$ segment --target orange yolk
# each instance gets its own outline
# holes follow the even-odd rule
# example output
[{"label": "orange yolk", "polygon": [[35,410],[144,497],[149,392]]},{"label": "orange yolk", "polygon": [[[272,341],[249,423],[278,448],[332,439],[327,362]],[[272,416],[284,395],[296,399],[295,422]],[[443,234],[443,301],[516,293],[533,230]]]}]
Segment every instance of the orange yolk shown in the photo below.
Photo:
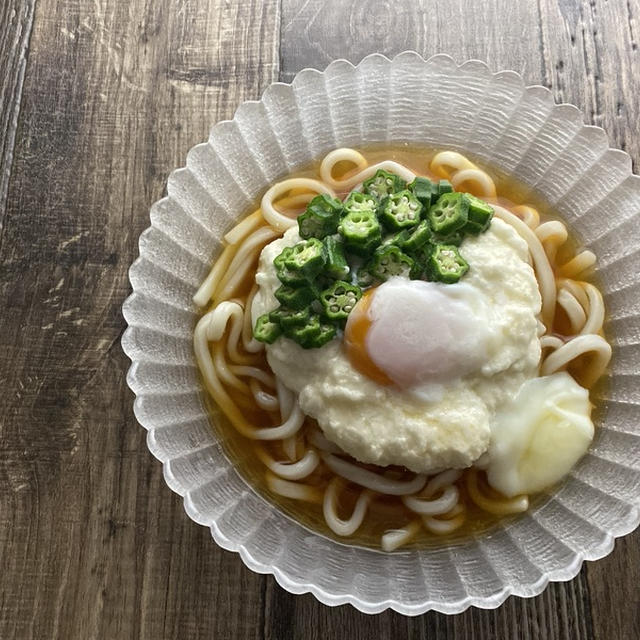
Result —
[{"label": "orange yolk", "polygon": [[344,334],[344,343],[347,355],[354,368],[375,382],[386,386],[394,383],[373,361],[366,348],[366,338],[372,322],[369,316],[369,308],[375,292],[375,287],[366,291],[349,315]]}]

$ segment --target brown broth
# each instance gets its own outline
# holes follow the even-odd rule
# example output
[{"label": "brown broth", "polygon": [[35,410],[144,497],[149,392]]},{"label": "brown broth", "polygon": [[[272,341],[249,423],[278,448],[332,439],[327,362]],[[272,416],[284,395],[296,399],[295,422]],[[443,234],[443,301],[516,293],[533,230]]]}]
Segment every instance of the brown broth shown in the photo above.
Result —
[{"label": "brown broth", "polygon": [[[325,523],[321,505],[288,499],[270,491],[265,480],[265,466],[256,454],[255,446],[263,446],[276,459],[283,459],[280,442],[255,443],[239,434],[212,401],[208,399],[214,429],[228,458],[248,484],[260,495],[294,520],[314,532],[344,543],[379,549],[381,536],[386,530],[401,528],[416,518],[415,514],[405,508],[397,498],[382,497],[371,505],[363,524],[355,534],[347,538],[338,537]],[[463,482],[458,481],[460,496],[467,509],[467,520],[457,531],[443,536],[433,534],[422,528],[414,540],[403,548],[423,548],[464,541],[470,537],[488,531],[499,523],[514,521],[520,515],[498,516],[485,512],[475,505],[469,497]],[[389,159],[399,162],[420,175],[434,177],[427,167],[437,150],[407,145],[371,147],[361,151],[370,164]],[[506,177],[478,163],[494,179],[499,197],[506,204],[529,204],[539,211],[541,221],[562,219],[549,208],[541,194],[531,193],[529,188],[512,178]],[[350,485],[339,499],[339,511],[342,517],[348,517],[361,489]],[[558,263],[562,264],[582,246],[578,238],[572,235],[558,254]],[[333,475],[326,470],[316,472],[300,483],[324,486]],[[319,161],[309,166],[287,177],[318,177]],[[253,416],[261,426],[278,423],[258,408]],[[566,319],[560,311],[554,323],[554,331],[560,335],[566,332]],[[530,497],[530,508],[543,503],[553,489]],[[248,295],[252,282],[248,280],[245,284],[244,296]],[[304,428],[312,427],[316,422],[308,418]],[[596,406],[594,421],[598,423],[600,416]],[[258,201],[245,215],[259,208]],[[594,277],[584,278],[593,282]]]}]

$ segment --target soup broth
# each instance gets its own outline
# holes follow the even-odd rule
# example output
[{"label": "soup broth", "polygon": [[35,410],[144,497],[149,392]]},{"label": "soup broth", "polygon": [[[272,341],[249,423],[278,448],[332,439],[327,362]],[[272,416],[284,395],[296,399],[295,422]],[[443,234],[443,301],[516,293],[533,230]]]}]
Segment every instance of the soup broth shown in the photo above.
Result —
[{"label": "soup broth", "polygon": [[[327,525],[323,513],[322,496],[325,486],[334,475],[323,463],[308,477],[300,483],[317,488],[317,500],[311,502],[289,499],[271,491],[266,480],[265,466],[260,456],[261,451],[268,453],[275,460],[287,459],[281,441],[256,441],[243,436],[231,424],[212,400],[208,399],[212,425],[228,458],[248,484],[261,496],[291,518],[312,531],[344,543],[379,549],[381,536],[387,531],[404,527],[416,519],[416,514],[405,507],[397,497],[382,495],[373,499],[363,523],[354,534],[348,537],[337,536]],[[508,515],[495,515],[481,509],[470,499],[464,476],[455,482],[460,494],[460,501],[466,509],[466,520],[455,532],[444,535],[444,541],[451,543],[488,531],[498,523],[517,518],[520,514]],[[360,151],[370,164],[391,159],[404,165],[419,175],[440,179],[428,169],[436,150],[406,145],[367,148]],[[525,203],[536,209],[542,221],[559,220],[558,216],[546,204],[541,194],[534,194],[525,186],[510,178],[502,177],[483,166],[494,177],[497,191],[497,201],[508,207]],[[247,404],[240,394],[230,391],[231,397],[238,402],[247,420],[259,426],[277,425],[281,423],[280,415]],[[338,500],[338,513],[345,518],[349,516],[362,489],[351,483],[347,483]],[[443,536],[421,529],[404,548],[422,548],[443,543]],[[556,262],[562,264],[568,261],[581,246],[577,237],[569,237],[568,241],[560,248]],[[246,298],[253,286],[257,262],[255,258],[235,297]],[[552,331],[561,336],[569,334],[569,322],[562,308],[557,309]],[[314,177],[318,175],[319,163],[313,163],[290,177]],[[530,509],[547,499],[548,492],[531,496]],[[307,417],[302,430],[317,428],[314,420]],[[581,370],[570,371],[579,381]],[[260,208],[259,201],[246,214]],[[262,354],[262,367],[269,368]],[[580,279],[592,280],[589,275]],[[338,193],[341,199],[346,193]],[[343,167],[337,166],[337,173]]]}]

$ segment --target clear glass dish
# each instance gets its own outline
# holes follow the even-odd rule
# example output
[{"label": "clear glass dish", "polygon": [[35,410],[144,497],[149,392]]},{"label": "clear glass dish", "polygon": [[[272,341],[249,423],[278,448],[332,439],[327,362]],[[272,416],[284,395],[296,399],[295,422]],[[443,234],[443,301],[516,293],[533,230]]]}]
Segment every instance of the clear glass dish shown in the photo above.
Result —
[{"label": "clear glass dish", "polygon": [[[495,609],[511,594],[527,597],[539,594],[550,581],[571,580],[585,561],[599,559],[613,550],[614,538],[631,532],[639,523],[640,449],[640,177],[633,175],[628,154],[610,148],[603,129],[584,125],[581,113],[574,106],[554,103],[550,91],[540,86],[527,87],[515,71],[491,72],[484,63],[472,60],[460,65],[444,54],[426,60],[409,51],[391,60],[375,53],[356,66],[339,59],[322,72],[303,69],[290,84],[274,83],[259,101],[242,103],[232,120],[214,125],[208,141],[190,150],[185,168],[174,171],[168,179],[168,196],[151,207],[151,225],[139,238],[140,255],[129,271],[133,292],[122,308],[128,325],[121,346],[132,361],[126,380],[136,396],[134,414],[148,433],[148,448],[163,464],[167,485],[183,497],[186,511],[195,522],[209,527],[218,545],[236,552],[253,571],[273,574],[281,586],[292,593],[310,592],[328,606],[348,603],[368,614],[390,608],[410,616],[433,610],[453,614],[472,606]],[[302,528],[256,494],[234,470],[216,439],[197,374],[191,339],[198,312],[191,299],[220,249],[222,236],[271,183],[337,147],[406,141],[465,152],[540,192],[598,258],[598,271],[608,313],[605,329],[615,349],[608,379],[600,388],[600,424],[591,450],[556,491],[520,517],[465,543],[388,554],[338,543]]]}]

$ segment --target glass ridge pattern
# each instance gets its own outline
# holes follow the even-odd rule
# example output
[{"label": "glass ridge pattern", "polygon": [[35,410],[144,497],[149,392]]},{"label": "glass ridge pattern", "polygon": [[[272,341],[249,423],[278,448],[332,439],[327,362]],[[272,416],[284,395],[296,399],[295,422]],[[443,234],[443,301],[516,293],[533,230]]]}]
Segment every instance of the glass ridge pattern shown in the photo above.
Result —
[{"label": "glass ridge pattern", "polygon": [[[170,174],[166,197],[151,206],[151,225],[139,238],[140,255],[128,271],[133,292],[122,308],[128,325],[121,345],[132,362],[126,381],[135,394],[134,413],[147,432],[148,449],[163,463],[167,485],[183,497],[186,513],[196,522],[208,527],[219,546],[237,553],[253,571],[273,574],[281,586],[292,593],[310,592],[328,606],[349,603],[366,614],[391,609],[410,616],[433,610],[454,614],[469,607],[496,608],[510,595],[537,596],[549,582],[571,580],[586,561],[610,554],[615,538],[631,532],[640,521],[640,358],[640,178],[632,173],[629,155],[610,147],[603,129],[584,125],[582,114],[573,105],[555,104],[548,88],[524,85],[521,75],[509,70],[492,73],[484,63],[474,60],[458,65],[445,54],[426,59],[407,51],[391,60],[375,53],[355,66],[341,59],[330,64],[324,72],[305,68],[290,84],[274,83],[259,100],[240,105],[233,119],[214,125],[208,141],[190,149],[185,167]],[[211,428],[193,354],[192,335],[199,313],[191,299],[220,249],[222,236],[269,185],[334,148],[416,140],[427,146],[466,152],[491,169],[510,174],[541,194],[598,257],[598,274],[609,316],[604,328],[614,349],[608,380],[600,388],[600,419],[591,450],[553,494],[520,517],[507,519],[503,527],[461,544],[387,554],[331,541],[300,526],[256,494],[230,465]]]}]

